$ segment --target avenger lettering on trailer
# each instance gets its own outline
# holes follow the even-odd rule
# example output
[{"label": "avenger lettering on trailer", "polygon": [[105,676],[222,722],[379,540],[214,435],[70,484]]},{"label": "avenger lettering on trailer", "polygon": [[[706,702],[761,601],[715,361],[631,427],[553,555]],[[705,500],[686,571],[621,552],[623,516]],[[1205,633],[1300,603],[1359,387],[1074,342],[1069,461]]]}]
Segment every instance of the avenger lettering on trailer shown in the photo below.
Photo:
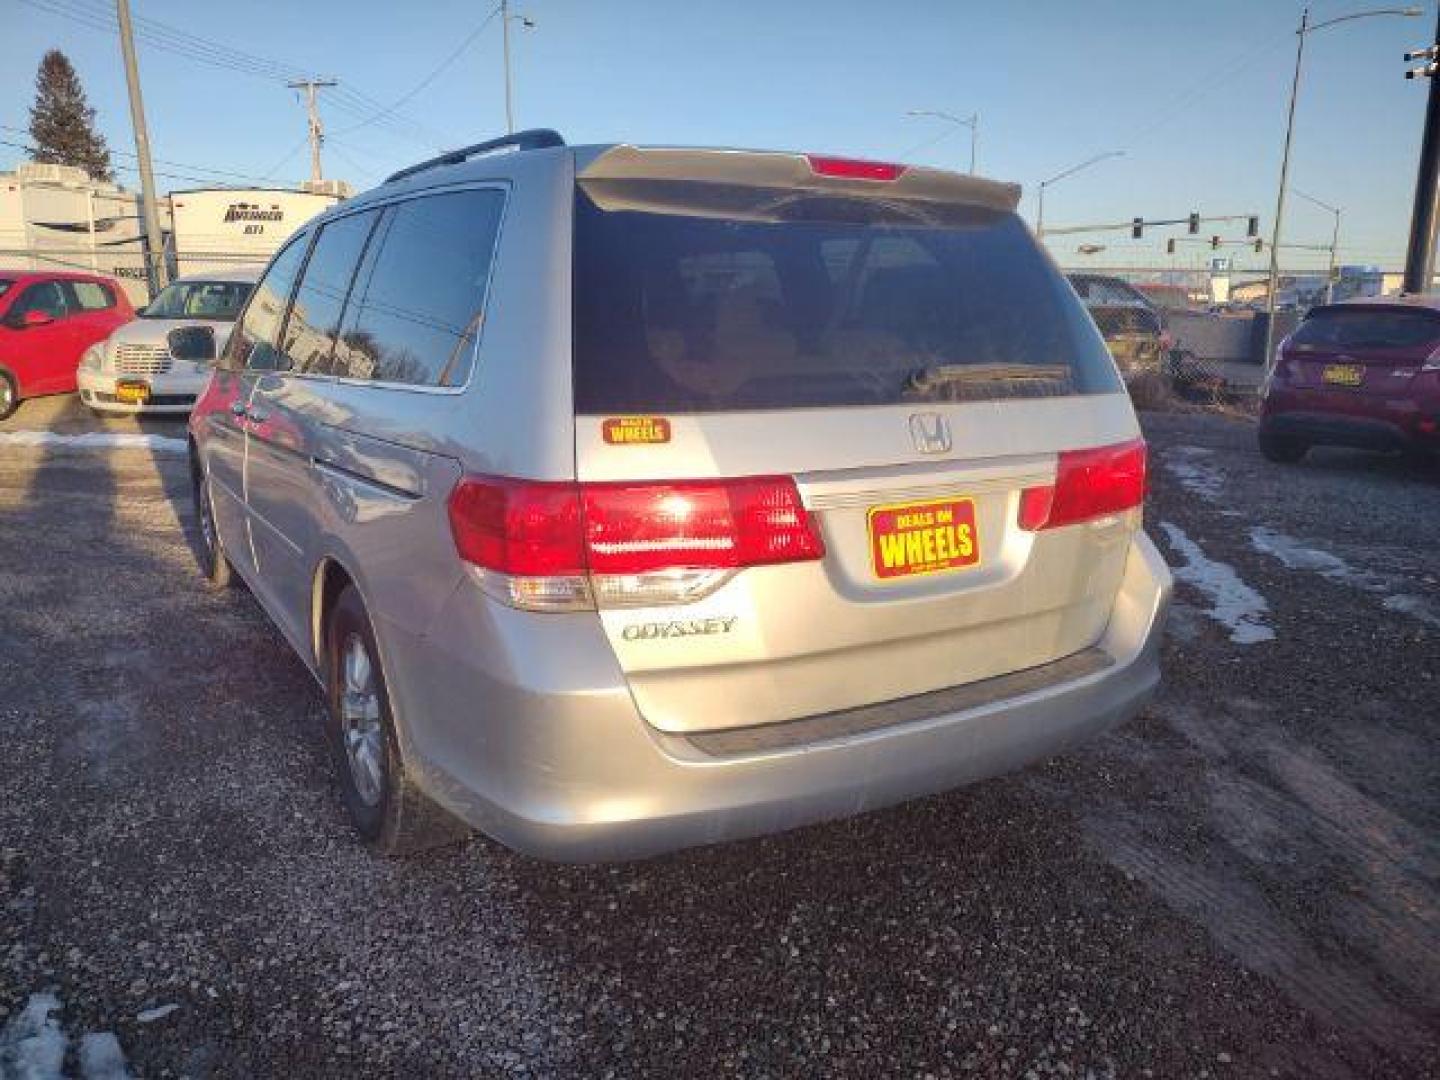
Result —
[{"label": "avenger lettering on trailer", "polygon": [[883,579],[967,568],[979,564],[980,554],[973,499],[966,498],[929,502],[873,507],[868,514],[871,547],[872,569],[877,578]]}]

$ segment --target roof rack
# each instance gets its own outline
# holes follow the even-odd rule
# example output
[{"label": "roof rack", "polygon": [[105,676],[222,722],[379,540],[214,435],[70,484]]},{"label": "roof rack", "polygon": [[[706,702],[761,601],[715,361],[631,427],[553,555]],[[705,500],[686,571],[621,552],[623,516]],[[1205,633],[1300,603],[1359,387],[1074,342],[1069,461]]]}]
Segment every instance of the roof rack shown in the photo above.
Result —
[{"label": "roof rack", "polygon": [[542,128],[525,130],[442,154],[396,172],[386,178],[385,183],[391,183],[439,166],[459,164],[471,158],[493,151],[512,148],[518,151],[532,150],[565,145],[564,139],[555,130]]}]

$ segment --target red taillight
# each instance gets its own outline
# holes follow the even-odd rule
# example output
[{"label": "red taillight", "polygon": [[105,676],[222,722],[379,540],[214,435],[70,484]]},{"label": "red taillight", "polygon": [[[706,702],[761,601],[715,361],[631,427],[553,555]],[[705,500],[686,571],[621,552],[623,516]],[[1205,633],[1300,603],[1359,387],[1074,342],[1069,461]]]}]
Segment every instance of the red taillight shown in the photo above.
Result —
[{"label": "red taillight", "polygon": [[807,159],[813,173],[817,175],[850,179],[861,179],[880,182],[889,182],[897,180],[906,170],[906,165],[815,155],[807,155]]},{"label": "red taillight", "polygon": [[794,481],[788,477],[756,477],[725,480],[636,483],[545,483],[490,477],[464,478],[449,498],[449,518],[460,557],[480,567],[516,577],[557,577],[637,575],[670,570],[729,570],[758,565],[818,559],[824,556],[824,546],[810,513],[803,507]]},{"label": "red taillight", "polygon": [[484,568],[522,576],[554,576],[583,573],[584,557],[578,494],[573,484],[533,482],[487,477],[463,479],[450,495],[448,511],[457,550],[464,560]]},{"label": "red taillight", "polygon": [[1146,447],[1142,438],[1111,446],[1060,453],[1055,484],[1023,490],[1020,501],[1019,524],[1022,529],[1035,531],[1080,523],[1133,508],[1143,503],[1146,487]]}]

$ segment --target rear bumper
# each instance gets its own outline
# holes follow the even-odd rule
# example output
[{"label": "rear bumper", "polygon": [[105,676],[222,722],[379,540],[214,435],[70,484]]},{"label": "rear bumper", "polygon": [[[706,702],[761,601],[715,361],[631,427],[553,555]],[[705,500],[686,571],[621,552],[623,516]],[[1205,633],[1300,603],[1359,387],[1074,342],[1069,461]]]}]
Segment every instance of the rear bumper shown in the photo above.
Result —
[{"label": "rear bumper", "polygon": [[[608,649],[574,648],[585,623],[551,618],[557,648],[534,650],[533,625],[523,687],[501,660],[484,669],[433,637],[421,642],[388,623],[380,626],[389,682],[401,715],[402,751],[417,782],[453,813],[512,848],[545,858],[579,861],[641,857],[684,847],[770,833],[882,807],[1003,773],[1052,755],[1133,716],[1153,694],[1160,680],[1159,643],[1170,592],[1170,574],[1152,543],[1141,533],[1133,544],[1108,628],[1097,646],[1109,659],[1103,669],[1001,699],[917,718],[902,708],[900,722],[807,742],[719,756],[705,752],[699,741],[664,735],[647,725],[639,715]],[[446,641],[498,640],[503,658],[508,614],[476,608],[468,614],[463,586],[444,621]]]},{"label": "rear bumper", "polygon": [[1376,450],[1402,450],[1419,447],[1440,448],[1440,395],[1382,396],[1343,391],[1282,388],[1272,388],[1262,403],[1260,426],[1267,433],[1319,445],[1330,445]]}]

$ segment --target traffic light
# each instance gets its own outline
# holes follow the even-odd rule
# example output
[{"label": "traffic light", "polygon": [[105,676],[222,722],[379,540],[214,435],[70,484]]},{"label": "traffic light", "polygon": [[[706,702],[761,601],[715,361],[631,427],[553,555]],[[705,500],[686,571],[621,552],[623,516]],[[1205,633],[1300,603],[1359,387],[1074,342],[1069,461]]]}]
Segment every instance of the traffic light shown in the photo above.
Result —
[{"label": "traffic light", "polygon": [[1419,77],[1432,77],[1440,72],[1440,65],[1436,62],[1440,55],[1440,45],[1435,45],[1424,49],[1409,51],[1404,54],[1404,59],[1408,62],[1423,60],[1427,62],[1424,66],[1405,72],[1406,79],[1413,79]]},{"label": "traffic light", "polygon": [[1188,232],[1192,235],[1198,235],[1200,226],[1200,214],[1197,212],[1192,212],[1189,214],[1188,227]]},{"label": "traffic light", "polygon": [[1141,239],[1143,235],[1144,219],[1140,217],[1135,217],[1132,221],[1132,239]]},{"label": "traffic light", "polygon": [[1173,238],[1168,238],[1166,245],[1166,253],[1172,255],[1176,253],[1176,240]]},{"label": "traffic light", "polygon": [[1217,235],[1213,235],[1211,239],[1211,245],[1213,251],[1219,248],[1222,239]]},{"label": "traffic light", "polygon": [[1254,238],[1259,235],[1259,219],[1257,215],[1250,215],[1247,220],[1247,237]]}]

